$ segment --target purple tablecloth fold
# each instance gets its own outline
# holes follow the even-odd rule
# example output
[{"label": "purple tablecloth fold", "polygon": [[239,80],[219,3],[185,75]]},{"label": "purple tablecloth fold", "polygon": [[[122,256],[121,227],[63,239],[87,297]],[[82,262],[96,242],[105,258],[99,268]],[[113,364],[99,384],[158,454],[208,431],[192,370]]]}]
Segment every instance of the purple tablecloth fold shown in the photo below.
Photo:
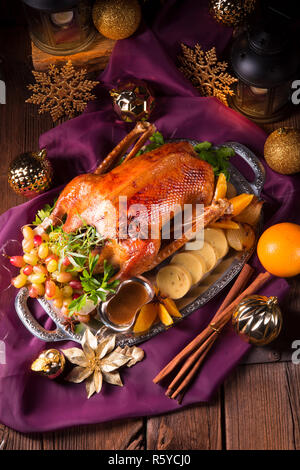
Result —
[{"label": "purple tablecloth fold", "polygon": [[[83,115],[61,125],[41,136],[40,146],[47,148],[49,157],[54,164],[57,185],[64,183],[77,174],[92,171],[109,150],[128,132],[128,125],[118,122],[107,93],[107,89],[119,80],[131,76],[145,80],[151,84],[156,96],[156,109],[153,116],[156,126],[166,137],[202,139],[218,144],[227,141],[237,141],[245,144],[261,156],[266,134],[254,124],[213,98],[202,98],[177,69],[174,62],[180,49],[180,41],[192,45],[198,41],[206,48],[216,45],[219,54],[225,49],[231,36],[231,30],[214,22],[204,6],[205,2],[188,0],[184,2],[171,1],[164,7],[152,28],[141,27],[135,36],[117,43],[113,52],[109,65],[100,78],[102,85],[98,87],[99,100],[91,102]],[[152,379],[165,364],[198,332],[207,324],[221,302],[225,292],[205,306],[195,312],[177,326],[155,337],[143,345],[147,358],[134,367],[123,371],[124,388],[104,384],[102,393],[86,400],[84,385],[61,384],[30,373],[29,366],[32,360],[46,345],[31,335],[23,326],[17,316],[14,307],[15,288],[7,288],[10,276],[5,261],[0,270],[1,293],[0,304],[0,421],[20,431],[45,431],[75,425],[99,422],[128,417],[157,414],[178,409],[177,403],[165,397],[163,388],[153,384]],[[189,404],[210,399],[218,387],[250,347],[228,328],[218,341],[183,403]],[[266,167],[266,182],[263,196],[266,200],[266,225],[281,221],[300,221],[300,216],[293,209],[299,198],[299,177],[279,176]],[[20,239],[20,227],[32,221],[35,211],[54,198],[59,189],[55,189],[7,212],[0,218],[0,250],[13,254]],[[274,279],[260,291],[267,295],[278,295],[281,300],[287,290],[287,282],[281,279]],[[36,307],[36,315],[48,328],[52,323],[40,309]],[[258,260],[254,259],[253,264],[261,269]],[[65,343],[57,346],[70,347],[72,343]]]}]

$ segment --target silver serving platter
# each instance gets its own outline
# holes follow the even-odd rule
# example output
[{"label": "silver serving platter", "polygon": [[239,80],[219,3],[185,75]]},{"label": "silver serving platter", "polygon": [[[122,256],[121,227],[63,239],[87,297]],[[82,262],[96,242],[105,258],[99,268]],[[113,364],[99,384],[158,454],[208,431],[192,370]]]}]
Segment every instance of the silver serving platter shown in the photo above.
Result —
[{"label": "silver serving platter", "polygon": [[[81,343],[85,328],[89,327],[96,336],[99,331],[103,334],[103,327],[107,329],[107,333],[112,331],[103,325],[98,315],[90,321],[87,325],[81,324],[74,333],[65,327],[62,319],[57,310],[53,308],[51,302],[43,298],[36,299],[56,325],[56,330],[47,330],[41,326],[30,311],[27,303],[28,297],[28,290],[25,286],[18,293],[16,297],[15,304],[16,311],[21,321],[32,334],[38,338],[46,342],[52,342],[70,340]],[[252,250],[238,253],[231,251],[219,263],[215,269],[203,280],[199,286],[194,288],[182,299],[177,304],[182,314],[182,318],[174,321],[174,325],[205,304],[221,292],[234,277],[238,274],[253,252],[254,248]],[[238,193],[249,193],[260,196],[265,180],[265,174],[264,169],[260,161],[255,154],[242,144],[234,142],[227,142],[223,144],[230,147],[248,164],[254,175],[253,181],[248,181],[245,177],[234,165],[230,164],[230,181],[236,188]],[[145,341],[167,329],[162,323],[156,323],[149,331],[144,334],[136,334],[131,331],[117,333],[117,344],[121,346],[129,345],[131,346]],[[198,142],[191,140],[185,139],[195,146]],[[183,139],[176,139],[171,141],[179,141]],[[147,273],[143,275],[148,278]]]}]

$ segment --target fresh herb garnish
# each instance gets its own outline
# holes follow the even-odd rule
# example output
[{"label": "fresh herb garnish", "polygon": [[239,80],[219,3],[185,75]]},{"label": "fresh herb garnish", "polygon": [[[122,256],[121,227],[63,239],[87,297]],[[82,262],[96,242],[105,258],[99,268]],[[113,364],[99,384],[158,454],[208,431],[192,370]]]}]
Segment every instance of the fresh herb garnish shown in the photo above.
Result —
[{"label": "fresh herb garnish", "polygon": [[83,270],[81,274],[80,279],[84,292],[84,294],[72,301],[69,305],[69,316],[79,312],[86,304],[88,300],[92,301],[96,306],[100,301],[105,301],[109,293],[114,293],[120,281],[116,280],[109,282],[114,273],[114,270],[112,266],[108,264],[106,260],[104,262],[104,271],[103,275],[99,274],[93,274],[94,270],[99,258],[99,255],[94,256],[90,254],[89,257],[88,267]]},{"label": "fresh herb garnish", "polygon": [[[204,160],[211,164],[213,168],[215,174],[217,177],[220,173],[224,173],[227,179],[229,178],[229,160],[235,153],[233,149],[229,147],[223,146],[218,148],[214,148],[210,142],[205,141],[193,146],[198,155],[200,159]],[[137,156],[149,151],[156,149],[163,145],[165,143],[164,138],[161,133],[157,131],[150,138],[150,143],[142,148],[137,154]]]},{"label": "fresh herb garnish", "polygon": [[163,135],[158,131],[157,131],[148,139],[150,140],[150,144],[147,145],[140,150],[136,155],[137,156],[138,156],[146,152],[148,152],[160,147],[161,146],[165,143]]},{"label": "fresh herb garnish", "polygon": [[52,206],[50,204],[46,204],[43,209],[40,209],[37,213],[35,219],[32,223],[34,225],[38,225],[42,223],[46,218],[50,216],[55,206],[56,202],[56,200],[55,200]]},{"label": "fresh herb garnish", "polygon": [[51,227],[51,230],[49,234],[51,250],[59,255],[60,259],[58,267],[60,269],[64,258],[67,257],[71,264],[67,270],[70,271],[82,271],[88,261],[91,251],[96,248],[103,245],[103,238],[97,231],[95,227],[87,224],[83,221],[82,227],[75,232],[67,233],[63,230],[62,226],[55,227]]},{"label": "fresh herb garnish", "polygon": [[206,161],[212,165],[215,174],[217,177],[220,173],[224,173],[227,179],[229,179],[229,159],[235,155],[234,151],[231,147],[221,146],[218,148],[214,148],[210,142],[205,141],[194,146],[195,150],[199,156],[199,158]]}]

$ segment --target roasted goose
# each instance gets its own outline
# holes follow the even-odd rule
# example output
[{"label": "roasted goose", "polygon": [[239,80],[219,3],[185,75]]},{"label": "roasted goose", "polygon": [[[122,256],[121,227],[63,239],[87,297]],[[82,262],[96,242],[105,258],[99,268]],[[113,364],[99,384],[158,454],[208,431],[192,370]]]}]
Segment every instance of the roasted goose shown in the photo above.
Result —
[{"label": "roasted goose", "polygon": [[[67,215],[63,228],[67,232],[72,232],[81,227],[83,221],[95,227],[105,240],[103,247],[99,248],[100,255],[98,269],[100,273],[105,258],[119,270],[117,276],[122,279],[143,273],[153,268],[186,243],[189,238],[189,233],[170,242],[162,248],[160,233],[164,222],[164,216],[170,212],[176,213],[176,206],[183,208],[184,204],[203,204],[205,207],[203,215],[205,226],[221,217],[225,212],[230,213],[230,203],[224,199],[213,202],[214,186],[214,174],[211,165],[204,161],[198,159],[192,145],[187,142],[168,143],[153,151],[132,158],[154,132],[156,128],[148,123],[139,123],[108,156],[93,174],[84,174],[73,179],[62,192],[50,219],[44,220],[44,229],[50,223],[57,224]],[[144,215],[151,224],[151,230],[141,236],[129,237],[124,236],[124,227],[115,224],[119,219],[119,197],[127,198],[127,215],[125,225],[129,222],[134,225],[135,217],[142,218],[138,210],[131,211],[142,204],[146,211]],[[121,165],[111,168],[125,153],[138,137],[139,138]],[[154,226],[157,236],[151,238]]]}]

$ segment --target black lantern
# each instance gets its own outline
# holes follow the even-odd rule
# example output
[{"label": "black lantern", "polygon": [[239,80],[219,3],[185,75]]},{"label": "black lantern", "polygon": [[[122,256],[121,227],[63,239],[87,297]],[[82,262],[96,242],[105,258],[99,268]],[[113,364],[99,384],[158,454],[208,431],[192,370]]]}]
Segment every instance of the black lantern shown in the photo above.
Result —
[{"label": "black lantern", "polygon": [[235,95],[231,100],[231,106],[256,122],[263,123],[273,122],[283,118],[290,106],[291,84],[297,73],[300,63],[300,54],[293,44],[286,25],[272,20],[260,24],[241,34],[234,42],[231,52],[231,62],[233,70],[238,78],[235,91]]},{"label": "black lantern", "polygon": [[94,39],[97,33],[93,25],[92,18],[92,4],[91,0],[24,0],[31,39],[38,48],[50,54],[59,55],[67,55],[82,51],[87,48]]}]

